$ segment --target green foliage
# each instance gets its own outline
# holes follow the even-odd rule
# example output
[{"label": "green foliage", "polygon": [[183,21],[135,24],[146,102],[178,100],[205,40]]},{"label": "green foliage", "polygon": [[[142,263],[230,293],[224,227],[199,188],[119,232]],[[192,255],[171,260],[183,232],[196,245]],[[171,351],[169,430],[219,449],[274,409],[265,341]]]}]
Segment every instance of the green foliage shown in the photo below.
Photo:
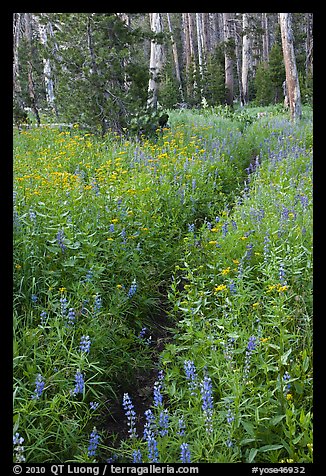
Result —
[{"label": "green foliage", "polygon": [[[180,445],[188,442],[192,462],[243,462],[296,463],[312,461],[312,183],[312,143],[311,110],[305,106],[302,122],[293,124],[275,107],[264,108],[264,115],[258,119],[259,108],[236,111],[220,106],[203,110],[169,111],[170,129],[163,130],[155,139],[127,140],[109,130],[102,138],[81,131],[77,125],[67,132],[43,127],[15,134],[14,191],[14,430],[24,438],[24,456],[27,462],[103,462],[115,454],[118,462],[133,462],[134,450],[141,450],[143,462],[154,460],[143,437],[144,409],[152,408],[159,462],[181,462]],[[128,438],[128,415],[121,415],[122,394],[127,392],[136,403],[138,437]],[[164,371],[160,389],[163,402],[152,404],[151,395],[158,368]],[[184,361],[193,361],[197,374],[196,385],[190,389]],[[88,453],[89,439],[95,425],[101,439],[94,456]],[[161,329],[174,325],[174,337],[162,350]],[[148,118],[139,116],[137,126],[158,120],[154,113]],[[76,371],[82,373],[84,384],[80,392],[76,390]],[[90,351],[81,350],[81,339],[89,336]],[[163,420],[168,414],[167,434]],[[38,377],[45,386],[35,386]],[[145,338],[138,335],[146,327]]]},{"label": "green foliage", "polygon": [[56,41],[65,47],[53,56],[56,66],[56,94],[59,113],[69,122],[79,123],[83,127],[93,132],[99,131],[103,134],[109,129],[121,133],[128,126],[131,114],[139,107],[144,105],[148,75],[147,69],[142,62],[137,47],[144,38],[139,30],[130,30],[116,14],[97,13],[93,14],[80,13],[78,14],[60,14],[60,20],[64,22],[55,34]]},{"label": "green foliage", "polygon": [[269,67],[267,63],[260,63],[257,68],[256,72],[255,81],[255,93],[256,91],[255,103],[262,106],[267,105],[271,103],[273,99],[273,92],[271,86],[270,71]]}]

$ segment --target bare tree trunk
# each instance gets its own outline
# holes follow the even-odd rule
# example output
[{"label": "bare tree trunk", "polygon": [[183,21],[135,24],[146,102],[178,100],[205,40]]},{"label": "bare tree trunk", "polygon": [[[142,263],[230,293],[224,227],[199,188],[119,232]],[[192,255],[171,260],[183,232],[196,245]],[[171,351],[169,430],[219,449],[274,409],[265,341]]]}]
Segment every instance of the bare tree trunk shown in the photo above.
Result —
[{"label": "bare tree trunk", "polygon": [[193,82],[193,92],[195,96],[195,94],[198,87],[196,79],[196,68],[195,53],[194,30],[194,26],[192,13],[188,13],[188,15],[189,36],[190,52],[191,62],[193,66],[193,75],[194,77],[192,78]]},{"label": "bare tree trunk", "polygon": [[262,29],[264,30],[263,35],[263,60],[264,62],[268,62],[269,58],[269,52],[270,48],[269,43],[268,21],[268,18],[267,13],[262,13]]},{"label": "bare tree trunk", "polygon": [[244,104],[243,97],[242,80],[241,75],[242,71],[241,64],[241,53],[240,36],[240,32],[237,31],[237,25],[235,25],[234,32],[235,47],[236,61],[237,74],[238,82],[239,93],[240,103],[242,107]]},{"label": "bare tree trunk", "polygon": [[233,60],[231,55],[230,46],[230,41],[232,38],[231,20],[232,21],[231,13],[223,13],[224,38],[225,46],[225,75],[226,97],[226,102],[228,105],[233,106],[233,90],[234,86],[233,67]]},{"label": "bare tree trunk", "polygon": [[35,116],[38,126],[40,125],[40,118],[37,106],[34,81],[33,77],[32,52],[32,40],[31,17],[31,13],[25,13],[25,36],[27,44],[27,58],[28,80],[28,88],[31,105],[31,108]]},{"label": "bare tree trunk", "polygon": [[20,42],[20,35],[22,20],[21,13],[14,13],[13,22],[13,88],[14,96],[22,108],[21,99],[21,87],[19,75],[19,55],[18,51]]},{"label": "bare tree trunk", "polygon": [[302,114],[300,90],[293,43],[292,20],[291,13],[279,13],[280,21],[282,44],[286,75],[286,83],[291,116],[292,120],[296,120],[300,119]]},{"label": "bare tree trunk", "polygon": [[179,62],[178,53],[177,47],[175,42],[174,39],[173,31],[170,16],[170,14],[166,12],[168,25],[169,28],[172,46],[172,49],[174,61],[176,76],[179,86],[180,95],[182,102],[184,101],[184,97],[181,79]]},{"label": "bare tree trunk", "polygon": [[[127,28],[130,29],[131,25],[131,21],[130,16],[128,13],[118,13],[119,18],[123,21]],[[127,73],[125,71],[124,76],[124,88],[127,93],[130,88],[130,84],[131,85],[130,81],[128,81]],[[130,61],[130,53],[128,53],[128,57],[123,59],[122,62],[124,70],[126,71],[127,66]]]},{"label": "bare tree trunk", "polygon": [[[149,95],[147,105],[152,108],[156,110],[157,108],[158,97],[158,93],[159,75],[163,65],[163,48],[162,44],[156,43],[153,39],[151,42],[150,65],[149,64],[150,76],[148,90]],[[151,30],[155,33],[161,33],[163,30],[163,25],[161,15],[160,13],[150,13],[150,18]]]},{"label": "bare tree trunk", "polygon": [[185,55],[186,79],[187,77],[186,84],[186,88],[187,96],[189,97],[191,93],[190,88],[189,74],[191,62],[190,42],[189,23],[188,14],[186,13],[182,13],[183,27],[185,35],[184,49]]},{"label": "bare tree trunk", "polygon": [[203,45],[203,55],[205,59],[206,62],[207,60],[207,55],[210,50],[210,38],[209,17],[209,13],[202,13],[201,15],[202,21],[202,25]]},{"label": "bare tree trunk", "polygon": [[[43,70],[45,86],[46,96],[47,102],[50,107],[54,107],[54,89],[52,75],[52,71],[50,62],[49,58],[43,58]],[[38,26],[41,44],[45,46],[47,45],[47,26],[44,25],[37,21]]]},{"label": "bare tree trunk", "polygon": [[307,13],[306,16],[306,57],[305,66],[306,78],[308,78],[309,74],[312,74],[313,56],[313,36],[312,32],[313,22],[313,16],[311,13]]},{"label": "bare tree trunk", "polygon": [[241,75],[242,81],[243,104],[248,104],[248,77],[249,73],[250,55],[250,40],[248,32],[249,24],[248,13],[243,13],[242,20],[243,20],[242,25],[243,34],[242,49],[242,73]]},{"label": "bare tree trunk", "polygon": [[[201,15],[200,13],[196,13],[196,22],[197,38],[198,58],[199,70],[200,74],[201,84],[203,81],[203,37],[202,32]],[[201,97],[203,90],[201,85],[201,87]]]}]

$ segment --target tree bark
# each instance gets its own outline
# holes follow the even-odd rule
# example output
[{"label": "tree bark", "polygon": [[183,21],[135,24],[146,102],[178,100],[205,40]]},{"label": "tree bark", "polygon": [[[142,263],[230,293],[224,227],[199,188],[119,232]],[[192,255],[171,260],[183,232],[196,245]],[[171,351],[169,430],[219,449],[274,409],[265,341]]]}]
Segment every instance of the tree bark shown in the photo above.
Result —
[{"label": "tree bark", "polygon": [[312,31],[313,25],[313,16],[311,13],[307,13],[306,16],[306,56],[305,67],[306,79],[308,78],[309,74],[312,74],[313,58],[313,35]]},{"label": "tree bark", "polygon": [[230,41],[232,38],[231,22],[232,20],[231,13],[223,13],[224,38],[225,46],[225,54],[224,52],[225,60],[225,77],[226,97],[226,101],[227,105],[233,106],[233,92],[234,88],[233,65],[233,61],[230,49]]},{"label": "tree bark", "polygon": [[35,116],[38,126],[40,125],[40,118],[37,105],[35,89],[34,81],[33,76],[33,72],[32,55],[33,57],[32,48],[32,40],[31,17],[31,13],[25,13],[25,36],[27,44],[27,59],[28,81],[28,88],[31,105],[31,108]]},{"label": "tree bark", "polygon": [[248,13],[243,13],[242,20],[243,20],[242,25],[243,34],[242,47],[242,71],[241,75],[242,81],[242,91],[243,95],[242,100],[244,105],[248,103],[248,80],[250,60],[250,40],[248,32],[249,24]]},{"label": "tree bark", "polygon": [[184,101],[184,97],[181,79],[180,69],[177,46],[174,40],[174,38],[173,31],[171,22],[170,15],[169,13],[166,13],[167,17],[168,27],[169,27],[170,35],[172,46],[172,50],[174,61],[175,70],[176,76],[179,86],[180,96],[183,103]]},{"label": "tree bark", "polygon": [[263,35],[263,60],[264,62],[268,62],[269,58],[269,48],[270,50],[269,41],[268,21],[268,18],[267,13],[262,13],[262,29],[264,30]]},{"label": "tree bark", "polygon": [[19,55],[18,51],[20,42],[20,36],[22,20],[21,13],[14,13],[13,22],[13,88],[14,96],[22,107],[21,92],[21,87],[19,75]]},{"label": "tree bark", "polygon": [[201,15],[200,13],[196,13],[196,21],[197,39],[198,59],[199,69],[201,81],[203,81],[203,36],[202,32]]},{"label": "tree bark", "polygon": [[292,25],[292,17],[290,13],[279,13],[281,33],[283,53],[286,75],[286,84],[291,116],[293,121],[300,119],[302,114],[301,101],[300,89],[294,51]]},{"label": "tree bark", "polygon": [[[54,89],[52,75],[52,70],[49,58],[43,58],[43,70],[45,87],[46,95],[47,102],[50,107],[54,107]],[[37,21],[38,26],[41,44],[45,46],[47,45],[47,30],[48,26],[44,25]]]},{"label": "tree bark", "polygon": [[[148,97],[147,106],[156,110],[158,101],[158,95],[159,75],[163,65],[163,48],[162,44],[156,43],[154,39],[151,42],[150,63],[149,68],[150,72],[150,76],[148,90]],[[163,30],[163,25],[161,15],[160,13],[150,13],[150,18],[151,30],[155,33],[161,33]]]}]

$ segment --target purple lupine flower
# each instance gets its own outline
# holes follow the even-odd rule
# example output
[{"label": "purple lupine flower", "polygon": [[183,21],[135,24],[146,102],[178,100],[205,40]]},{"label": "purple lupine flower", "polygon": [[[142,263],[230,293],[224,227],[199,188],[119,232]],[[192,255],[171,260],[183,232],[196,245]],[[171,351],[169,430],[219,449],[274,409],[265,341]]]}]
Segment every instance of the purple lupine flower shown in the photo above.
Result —
[{"label": "purple lupine flower", "polygon": [[179,431],[180,432],[178,432],[180,436],[184,436],[185,432],[186,425],[185,424],[183,416],[181,416],[178,421]]},{"label": "purple lupine flower", "polygon": [[91,281],[93,277],[93,272],[91,267],[87,272],[85,277],[83,281],[84,282],[89,282]]},{"label": "purple lupine flower", "polygon": [[133,456],[132,464],[133,463],[142,463],[142,454],[140,450],[138,449],[139,450],[134,450],[132,454]]},{"label": "purple lupine flower", "polygon": [[187,361],[184,361],[184,368],[189,387],[191,391],[191,395],[195,395],[194,391],[197,387],[197,375],[196,368],[193,361],[189,360],[185,360]]},{"label": "purple lupine flower", "polygon": [[102,306],[102,299],[99,294],[96,294],[95,298],[94,299],[94,307],[93,305],[94,316],[95,316],[99,313]]},{"label": "purple lupine flower", "polygon": [[84,391],[85,384],[84,381],[84,376],[78,369],[75,375],[75,387],[72,393],[75,395],[79,393],[83,393]]},{"label": "purple lupine flower", "polygon": [[188,232],[190,233],[194,233],[195,229],[195,225],[193,224],[188,224]]},{"label": "purple lupine flower", "polygon": [[165,409],[160,412],[158,425],[159,429],[159,433],[162,437],[168,434],[169,417],[168,410]]},{"label": "purple lupine flower", "polygon": [[124,393],[123,398],[123,408],[124,408],[127,419],[127,424],[129,427],[128,433],[130,438],[137,438],[136,427],[135,428],[136,422],[136,413],[135,413],[133,404],[128,393]]},{"label": "purple lupine flower", "polygon": [[94,411],[99,407],[99,403],[97,402],[93,402],[93,401],[89,403],[90,407],[90,409]]},{"label": "purple lupine flower", "polygon": [[98,445],[99,444],[100,436],[97,431],[96,427],[94,427],[92,432],[91,432],[88,449],[88,456],[95,456]]},{"label": "purple lupine flower", "polygon": [[222,226],[222,232],[223,236],[227,236],[226,235],[228,231],[228,224],[226,221]]},{"label": "purple lupine flower", "polygon": [[29,215],[31,220],[35,223],[36,221],[36,213],[31,209],[30,208]]},{"label": "purple lupine flower", "polygon": [[67,307],[67,299],[66,297],[62,297],[60,298],[61,308],[61,312],[62,316],[65,316],[66,315]]},{"label": "purple lupine flower", "polygon": [[284,381],[286,385],[285,384],[285,389],[284,391],[285,395],[290,392],[291,384],[290,385],[289,381],[291,378],[290,374],[287,371],[284,373],[283,380]]},{"label": "purple lupine flower", "polygon": [[147,442],[148,444],[148,456],[149,462],[154,463],[160,462],[158,460],[159,456],[157,442],[155,438],[154,437],[150,437]]},{"label": "purple lupine flower", "polygon": [[212,423],[213,407],[212,383],[212,381],[210,377],[206,375],[203,380],[200,384],[200,388],[202,399],[202,409],[204,413],[206,421],[206,431],[211,432],[213,431]]},{"label": "purple lupine flower", "polygon": [[65,235],[64,237],[64,232],[63,230],[59,230],[56,236],[56,238],[57,242],[61,249],[62,253],[64,253],[66,248],[65,243],[64,245],[64,241]]},{"label": "purple lupine flower", "polygon": [[264,240],[264,250],[263,248],[264,260],[266,263],[267,259],[267,258],[269,254],[269,245],[270,241],[269,234],[268,231],[265,235]]},{"label": "purple lupine flower", "polygon": [[155,418],[151,410],[149,409],[144,412],[144,413],[146,420],[144,427],[143,437],[147,442],[150,438],[154,437],[156,428],[155,422]]},{"label": "purple lupine flower", "polygon": [[47,312],[43,310],[40,315],[41,319],[41,325],[45,325],[46,324],[47,316]]},{"label": "purple lupine flower", "polygon": [[182,443],[180,446],[180,457],[181,463],[190,463],[191,461],[191,456],[189,448],[189,445],[186,443]]},{"label": "purple lupine flower", "polygon": [[251,336],[249,339],[247,347],[247,351],[252,352],[254,350],[255,350],[257,344],[256,339],[256,337],[255,336]]},{"label": "purple lupine flower", "polygon": [[24,463],[26,460],[24,456],[24,446],[22,446],[23,442],[24,442],[24,438],[20,436],[20,435],[17,431],[13,436],[13,441],[15,456],[15,462],[18,463]]},{"label": "purple lupine flower", "polygon": [[279,273],[279,279],[281,284],[286,284],[286,282],[284,278],[285,276],[285,272],[283,263],[280,264]]},{"label": "purple lupine flower", "polygon": [[162,405],[163,403],[163,397],[161,393],[162,386],[160,381],[156,381],[154,384],[154,390],[153,388],[154,394],[154,406],[157,407]]},{"label": "purple lupine flower", "polygon": [[136,292],[137,291],[137,287],[136,280],[134,279],[129,289],[128,294],[128,298],[134,297],[133,296]]},{"label": "purple lupine flower", "polygon": [[227,414],[227,423],[230,424],[234,421],[234,415],[233,415],[231,410],[229,406]]},{"label": "purple lupine flower", "polygon": [[75,321],[76,316],[74,308],[70,308],[68,312],[68,324],[72,325],[76,322]]},{"label": "purple lupine flower", "polygon": [[247,380],[249,375],[250,365],[251,356],[254,350],[256,349],[257,345],[257,340],[255,336],[251,336],[248,341],[245,358],[244,371],[244,376],[245,380]]},{"label": "purple lupine flower", "polygon": [[34,394],[30,397],[33,399],[39,399],[41,396],[43,392],[45,386],[45,382],[43,377],[40,373],[36,375],[35,386]]},{"label": "purple lupine flower", "polygon": [[144,339],[145,336],[147,331],[147,327],[143,327],[139,333],[138,338],[140,339]]},{"label": "purple lupine flower", "polygon": [[84,335],[81,337],[80,344],[79,348],[81,352],[88,353],[90,352],[91,341],[89,336],[88,335],[84,336]]}]

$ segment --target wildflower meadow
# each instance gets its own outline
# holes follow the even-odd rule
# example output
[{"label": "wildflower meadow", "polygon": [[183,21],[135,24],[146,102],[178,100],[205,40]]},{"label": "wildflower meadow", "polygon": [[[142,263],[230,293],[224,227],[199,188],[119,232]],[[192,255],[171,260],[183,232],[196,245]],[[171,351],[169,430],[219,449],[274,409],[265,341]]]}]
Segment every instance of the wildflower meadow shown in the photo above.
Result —
[{"label": "wildflower meadow", "polygon": [[163,128],[153,139],[122,137],[109,131],[102,137],[85,132],[76,123],[71,127],[35,127],[14,132],[14,215],[13,219],[14,313],[14,384],[13,457],[15,462],[210,463],[308,463],[313,461],[312,358],[312,107],[304,106],[302,121],[292,122],[282,108],[270,106],[263,108],[248,107],[230,114],[224,107],[196,110],[170,110],[170,128]]}]

